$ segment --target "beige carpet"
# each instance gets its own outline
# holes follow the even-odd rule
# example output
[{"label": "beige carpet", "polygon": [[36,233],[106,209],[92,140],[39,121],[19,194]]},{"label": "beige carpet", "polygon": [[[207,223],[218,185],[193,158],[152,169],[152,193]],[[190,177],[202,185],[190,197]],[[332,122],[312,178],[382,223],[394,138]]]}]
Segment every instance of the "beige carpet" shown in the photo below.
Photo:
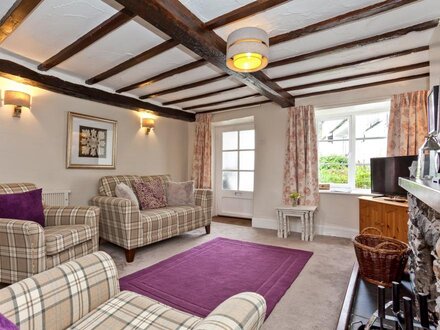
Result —
[{"label": "beige carpet", "polygon": [[315,252],[299,276],[276,306],[272,313],[263,326],[264,330],[310,330],[314,329],[325,330],[331,330],[335,329],[355,258],[352,245],[350,240],[330,237],[316,236],[314,242],[302,242],[298,233],[293,234],[287,239],[276,238],[276,231],[251,228],[220,223],[212,223],[211,235],[204,235],[204,229],[196,230],[171,239],[148,246],[138,250],[134,262],[130,264],[125,263],[123,250],[108,243],[102,244],[101,249],[111,254],[115,260],[121,277],[132,273],[219,236],[234,239],[311,251]]}]

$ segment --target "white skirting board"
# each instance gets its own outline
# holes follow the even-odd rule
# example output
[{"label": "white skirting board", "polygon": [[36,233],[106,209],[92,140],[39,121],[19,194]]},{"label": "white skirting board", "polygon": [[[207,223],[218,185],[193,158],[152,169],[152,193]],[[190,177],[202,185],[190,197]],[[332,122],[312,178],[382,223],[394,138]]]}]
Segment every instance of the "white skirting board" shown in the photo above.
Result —
[{"label": "white skirting board", "polygon": [[[352,238],[358,233],[358,229],[347,228],[336,226],[314,225],[315,234],[319,235],[340,237],[345,238]],[[257,228],[277,230],[278,229],[277,220],[268,218],[257,218],[253,217],[252,220],[252,227]],[[291,230],[295,232],[301,232],[299,221],[291,220]]]}]

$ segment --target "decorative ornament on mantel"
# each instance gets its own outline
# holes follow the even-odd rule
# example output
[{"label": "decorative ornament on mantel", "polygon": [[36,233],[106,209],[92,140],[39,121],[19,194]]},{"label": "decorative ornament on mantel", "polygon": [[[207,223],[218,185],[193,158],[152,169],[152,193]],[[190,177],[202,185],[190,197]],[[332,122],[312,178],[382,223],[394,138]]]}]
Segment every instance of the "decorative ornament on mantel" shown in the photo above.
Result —
[{"label": "decorative ornament on mantel", "polygon": [[300,193],[296,192],[292,192],[289,197],[290,197],[292,202],[292,206],[294,207],[299,205],[299,199],[302,197]]},{"label": "decorative ornament on mantel", "polygon": [[227,66],[232,70],[239,72],[255,72],[263,69],[267,66],[269,57],[269,38],[266,32],[260,28],[250,27],[244,27],[233,32],[228,36],[227,43]]}]

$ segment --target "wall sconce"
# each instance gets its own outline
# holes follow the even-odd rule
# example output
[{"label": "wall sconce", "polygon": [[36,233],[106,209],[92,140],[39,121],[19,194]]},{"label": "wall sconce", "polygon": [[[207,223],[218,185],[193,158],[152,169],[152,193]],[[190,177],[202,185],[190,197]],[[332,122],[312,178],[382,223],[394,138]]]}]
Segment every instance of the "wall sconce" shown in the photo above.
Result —
[{"label": "wall sconce", "polygon": [[142,128],[146,128],[146,135],[149,135],[150,131],[154,128],[155,124],[155,123],[154,119],[150,118],[142,118],[141,125]]},{"label": "wall sconce", "polygon": [[4,105],[13,105],[15,106],[13,116],[14,117],[20,118],[21,117],[22,107],[30,108],[30,98],[31,98],[29,94],[23,92],[8,90],[6,90],[4,96]]}]

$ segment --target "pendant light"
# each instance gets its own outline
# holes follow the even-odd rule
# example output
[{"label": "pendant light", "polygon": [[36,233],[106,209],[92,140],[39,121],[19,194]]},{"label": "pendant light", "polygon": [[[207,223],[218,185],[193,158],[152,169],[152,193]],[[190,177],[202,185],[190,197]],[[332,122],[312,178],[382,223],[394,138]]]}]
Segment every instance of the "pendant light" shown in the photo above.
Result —
[{"label": "pendant light", "polygon": [[227,40],[227,66],[232,70],[240,72],[255,72],[263,69],[268,65],[269,49],[269,38],[266,32],[260,28],[250,27],[244,27],[246,28],[241,28],[231,33]]}]

